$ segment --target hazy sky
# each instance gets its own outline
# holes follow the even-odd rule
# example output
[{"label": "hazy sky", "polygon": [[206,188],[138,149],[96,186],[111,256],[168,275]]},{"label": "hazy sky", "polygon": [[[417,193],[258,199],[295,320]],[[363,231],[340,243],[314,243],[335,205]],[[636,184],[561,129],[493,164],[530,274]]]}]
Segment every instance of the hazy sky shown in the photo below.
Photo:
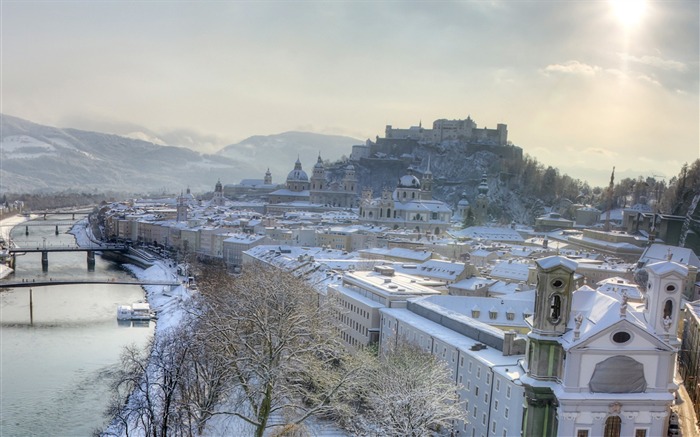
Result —
[{"label": "hazy sky", "polygon": [[298,130],[347,135],[362,139],[383,136],[385,124],[406,128],[421,121],[427,127],[437,118],[460,119],[470,115],[480,127],[507,123],[510,140],[539,161],[594,184],[606,185],[613,165],[618,177],[656,174],[668,178],[677,174],[682,164],[700,158],[699,121],[699,1],[644,1],[640,11],[635,0],[412,2],[230,1],[1,1],[2,112],[44,124],[125,134],[142,130],[185,145],[188,137],[204,151],[211,151],[253,135]]}]

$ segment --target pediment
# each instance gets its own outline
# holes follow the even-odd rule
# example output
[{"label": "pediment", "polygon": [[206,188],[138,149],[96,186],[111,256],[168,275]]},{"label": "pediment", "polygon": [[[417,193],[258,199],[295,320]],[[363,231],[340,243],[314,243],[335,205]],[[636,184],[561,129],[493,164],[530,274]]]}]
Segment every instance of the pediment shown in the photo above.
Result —
[{"label": "pediment", "polygon": [[582,340],[568,350],[572,351],[583,349],[611,350],[611,352],[620,351],[655,350],[673,351],[673,348],[653,334],[642,328],[636,324],[624,319],[618,321]]}]

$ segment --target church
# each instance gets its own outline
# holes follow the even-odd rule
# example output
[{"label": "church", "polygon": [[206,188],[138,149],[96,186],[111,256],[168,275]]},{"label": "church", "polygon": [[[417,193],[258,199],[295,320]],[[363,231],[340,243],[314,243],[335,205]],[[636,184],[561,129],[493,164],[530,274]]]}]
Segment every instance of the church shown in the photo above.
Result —
[{"label": "church", "polygon": [[328,174],[320,154],[319,154],[310,179],[302,167],[301,161],[297,159],[294,168],[287,176],[285,188],[274,191],[269,195],[269,204],[300,202],[327,207],[346,208],[353,208],[358,206],[358,182],[353,165],[346,165],[342,179],[328,181]]},{"label": "church", "polygon": [[649,277],[643,297],[636,302],[626,295],[594,290],[585,286],[573,292],[573,277],[577,264],[566,258],[556,256],[537,260],[537,291],[524,365],[525,375],[520,377],[525,389],[525,408],[523,422],[523,436],[623,436],[648,437],[666,435],[669,413],[678,386],[674,381],[679,343],[677,335],[682,293],[688,268],[670,261],[663,261],[646,266]]},{"label": "church", "polygon": [[429,161],[427,169],[423,174],[421,181],[413,173],[412,168],[409,168],[408,173],[400,178],[396,187],[393,192],[385,189],[380,198],[373,198],[371,190],[364,190],[360,202],[359,219],[361,223],[383,226],[395,229],[405,229],[423,233],[442,234],[450,225],[452,211],[444,202],[433,200],[432,195],[433,179]]}]

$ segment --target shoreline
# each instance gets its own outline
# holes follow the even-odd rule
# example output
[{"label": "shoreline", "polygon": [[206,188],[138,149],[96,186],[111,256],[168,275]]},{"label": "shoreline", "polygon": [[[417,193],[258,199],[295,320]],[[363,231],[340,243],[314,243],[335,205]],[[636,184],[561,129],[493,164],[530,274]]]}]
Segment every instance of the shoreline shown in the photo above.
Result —
[{"label": "shoreline", "polygon": [[[186,316],[184,305],[192,296],[189,289],[185,285],[181,285],[173,287],[156,285],[142,285],[145,299],[156,315],[154,334],[154,339],[157,339],[170,329],[180,325]],[[155,281],[165,280],[169,281],[176,280],[182,284],[186,278],[178,275],[172,261],[157,259],[147,267],[143,267],[130,263],[116,263],[140,280],[146,281],[150,280]],[[76,237],[76,242],[79,246],[92,244],[95,239],[91,232],[88,219],[84,218],[76,222],[68,232]],[[108,436],[124,436],[125,432],[116,417],[111,417],[99,435]]]}]

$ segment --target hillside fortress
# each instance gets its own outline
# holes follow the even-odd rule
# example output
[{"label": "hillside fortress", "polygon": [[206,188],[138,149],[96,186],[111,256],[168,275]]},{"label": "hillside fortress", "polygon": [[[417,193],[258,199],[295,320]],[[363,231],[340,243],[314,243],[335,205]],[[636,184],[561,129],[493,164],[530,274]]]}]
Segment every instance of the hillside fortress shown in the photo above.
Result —
[{"label": "hillside fortress", "polygon": [[418,126],[412,126],[408,128],[395,128],[390,125],[386,125],[384,138],[377,137],[375,142],[369,140],[363,145],[354,145],[350,160],[397,158],[413,155],[417,146],[434,146],[450,144],[459,148],[468,155],[484,150],[492,152],[504,159],[511,160],[522,160],[522,149],[509,142],[507,124],[498,123],[495,129],[479,128],[469,115],[466,119],[449,120],[445,119],[438,119],[433,122],[432,128],[424,128],[420,122]]}]

